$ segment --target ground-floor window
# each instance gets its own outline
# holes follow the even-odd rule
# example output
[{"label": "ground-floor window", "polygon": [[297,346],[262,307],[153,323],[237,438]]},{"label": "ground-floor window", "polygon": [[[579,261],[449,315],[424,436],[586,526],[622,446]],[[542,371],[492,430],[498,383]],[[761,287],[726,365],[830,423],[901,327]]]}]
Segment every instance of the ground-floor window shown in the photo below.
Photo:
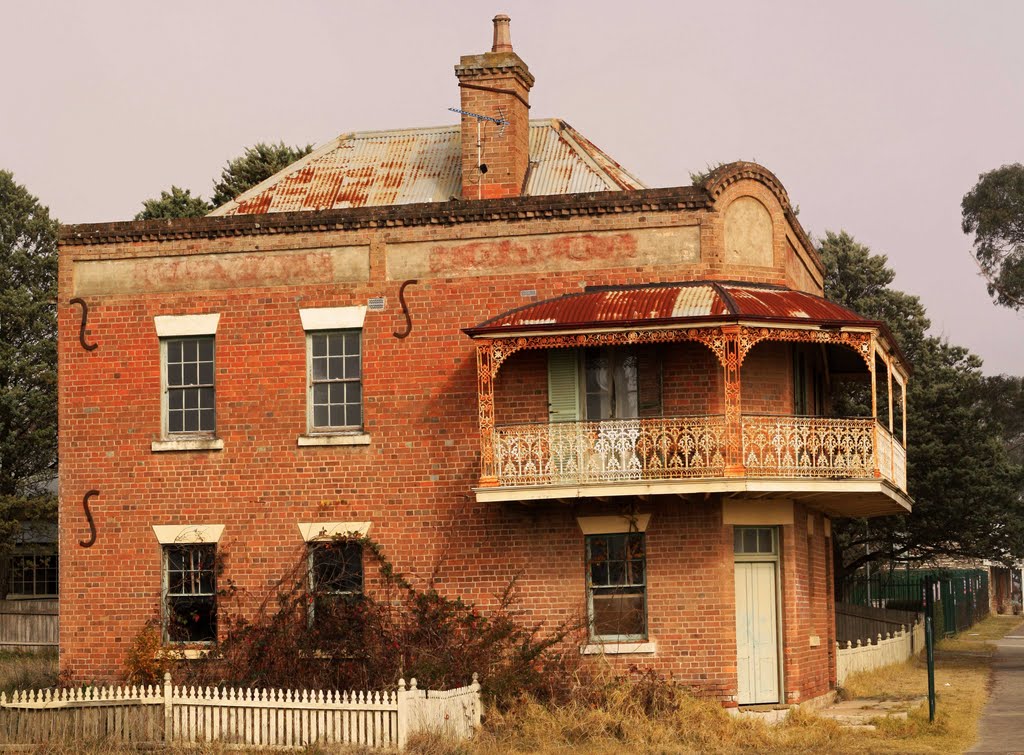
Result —
[{"label": "ground-floor window", "polygon": [[310,622],[321,624],[328,620],[338,606],[349,604],[363,593],[363,546],[359,540],[335,539],[309,543],[309,586],[313,599],[310,604]]},{"label": "ground-floor window", "polygon": [[164,633],[167,640],[173,642],[215,642],[217,635],[216,573],[216,545],[208,543],[195,544],[164,545]]},{"label": "ground-floor window", "polygon": [[9,593],[13,595],[38,597],[49,596],[56,596],[58,592],[58,556],[54,554],[15,554],[10,557],[10,576]]},{"label": "ground-floor window", "polygon": [[599,642],[647,640],[646,609],[646,569],[645,536],[639,532],[587,535],[586,541],[587,588],[588,594],[588,615],[591,639]]}]

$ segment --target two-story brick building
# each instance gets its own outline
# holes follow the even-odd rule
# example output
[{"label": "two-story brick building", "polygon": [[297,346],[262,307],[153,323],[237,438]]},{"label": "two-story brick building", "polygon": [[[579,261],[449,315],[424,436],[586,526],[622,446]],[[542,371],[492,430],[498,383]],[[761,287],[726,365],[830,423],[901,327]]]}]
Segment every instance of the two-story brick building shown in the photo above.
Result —
[{"label": "two-story brick building", "polygon": [[[130,639],[157,616],[169,642],[188,648],[217,640],[218,610],[213,557],[221,556],[225,577],[252,596],[266,594],[305,553],[317,580],[322,538],[369,533],[399,569],[414,575],[440,574],[442,589],[485,604],[517,575],[523,608],[535,619],[586,618],[590,634],[579,650],[666,672],[731,704],[807,701],[834,687],[831,518],[906,513],[904,396],[908,369],[886,327],[823,299],[822,265],[776,176],[752,162],[720,166],[698,185],[650,190],[561,119],[529,120],[530,71],[511,46],[507,17],[497,17],[492,52],[463,57],[456,69],[464,113],[456,125],[399,131],[345,133],[206,218],[65,226],[60,249],[60,383],[61,669],[76,680],[118,677]],[[872,385],[873,417],[832,417],[831,385],[852,378]],[[349,579],[338,590],[362,590],[361,552],[354,541],[343,553]]]}]

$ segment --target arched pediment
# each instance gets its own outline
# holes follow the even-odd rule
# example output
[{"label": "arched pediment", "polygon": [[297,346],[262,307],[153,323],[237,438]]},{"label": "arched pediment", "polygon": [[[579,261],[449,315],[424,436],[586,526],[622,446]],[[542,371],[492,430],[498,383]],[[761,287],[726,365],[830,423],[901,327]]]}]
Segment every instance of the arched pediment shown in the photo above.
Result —
[{"label": "arched pediment", "polygon": [[766,168],[756,163],[741,161],[726,164],[713,169],[704,180],[701,185],[715,201],[732,185],[741,180],[754,180],[764,185],[774,194],[785,211],[791,211],[791,205],[787,192],[777,177]]}]

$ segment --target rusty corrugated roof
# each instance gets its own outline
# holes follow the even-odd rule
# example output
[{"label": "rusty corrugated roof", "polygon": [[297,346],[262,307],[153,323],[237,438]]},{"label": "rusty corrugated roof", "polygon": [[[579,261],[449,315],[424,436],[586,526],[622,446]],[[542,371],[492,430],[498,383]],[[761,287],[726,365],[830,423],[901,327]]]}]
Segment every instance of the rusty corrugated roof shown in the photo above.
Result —
[{"label": "rusty corrugated roof", "polygon": [[[430,128],[343,134],[235,199],[209,213],[213,216],[367,207],[447,201],[461,192],[460,124]],[[645,188],[642,183],[562,120],[531,120],[529,135],[531,164],[524,195],[531,196]]]},{"label": "rusty corrugated roof", "polygon": [[846,308],[809,293],[772,285],[709,281],[695,281],[682,283],[613,287],[599,287],[535,303],[507,312],[468,330],[471,335],[508,331],[514,332],[602,325],[623,326],[655,321],[664,323],[718,317],[792,321],[806,320],[813,323],[870,324],[867,320]]}]

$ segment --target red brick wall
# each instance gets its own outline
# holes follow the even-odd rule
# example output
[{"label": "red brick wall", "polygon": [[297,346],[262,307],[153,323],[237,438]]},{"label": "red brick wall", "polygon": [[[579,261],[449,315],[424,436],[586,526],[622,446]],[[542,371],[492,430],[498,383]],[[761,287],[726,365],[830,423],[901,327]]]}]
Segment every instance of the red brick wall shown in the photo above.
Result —
[{"label": "red brick wall", "polygon": [[502,367],[494,391],[496,425],[515,424],[547,423],[549,410],[548,405],[547,354],[546,350],[524,350],[513,355]]},{"label": "red brick wall", "polygon": [[[371,533],[400,570],[419,578],[438,573],[445,590],[487,603],[517,574],[527,614],[552,621],[580,614],[585,604],[582,542],[574,516],[601,510],[598,503],[540,504],[532,508],[477,504],[473,492],[480,474],[476,360],[473,342],[460,331],[523,303],[524,275],[491,274],[460,278],[424,278],[406,292],[413,328],[407,339],[392,336],[406,324],[397,303],[400,280],[389,280],[383,254],[390,241],[435,239],[439,244],[457,231],[433,228],[383,232],[331,232],[83,246],[64,246],[60,267],[61,670],[74,680],[105,680],[121,676],[126,648],[148,620],[158,615],[162,554],[152,524],[225,524],[219,551],[226,557],[225,576],[239,588],[238,605],[254,607],[295,564],[303,549],[298,522],[371,521]],[[735,693],[735,625],[730,527],[722,526],[719,503],[652,498],[640,505],[654,514],[649,532],[650,628],[659,650],[654,659],[623,656],[616,663],[649,665],[726,699]],[[78,345],[79,309],[73,306],[75,260],[175,254],[185,257],[198,252],[314,248],[369,243],[370,280],[357,283],[91,297],[89,335],[100,347],[88,353]],[[297,312],[301,308],[363,304],[372,296],[386,296],[390,308],[366,314],[363,343],[366,446],[298,447],[297,438],[306,431],[305,338]],[[160,437],[160,358],[154,315],[220,312],[216,343],[217,433],[224,450],[154,453],[150,443]],[[721,370],[703,346],[681,345],[665,349],[665,414],[719,413]],[[787,654],[792,647],[793,679],[804,698],[817,685],[803,669],[822,651],[799,648],[817,615],[800,603],[810,579],[804,552],[822,533],[806,538],[799,522],[783,540],[793,567],[783,572],[793,603],[786,602]],[[704,262],[690,267],[600,267],[549,272],[528,278],[539,299],[580,291],[580,285],[634,284],[701,277],[709,271]],[[499,415],[540,422],[546,418],[546,370],[543,351],[526,351],[507,361],[498,377]],[[783,410],[789,397],[786,347],[758,346],[744,365],[744,411],[755,405]],[[101,493],[91,501],[97,528],[96,545],[87,549],[77,545],[89,532],[81,506],[82,493],[94,487]],[[500,235],[512,225],[496,222],[475,231]],[[611,221],[595,217],[587,227],[611,227]],[[826,580],[824,568],[814,570],[814,582]]]},{"label": "red brick wall", "polygon": [[663,351],[663,399],[665,417],[723,413],[723,394],[722,369],[717,359],[707,347],[695,343],[680,343],[665,347]]},{"label": "red brick wall", "polygon": [[788,344],[775,342],[761,342],[748,353],[741,370],[741,405],[743,414],[791,414],[793,409],[792,367],[791,348]]}]

